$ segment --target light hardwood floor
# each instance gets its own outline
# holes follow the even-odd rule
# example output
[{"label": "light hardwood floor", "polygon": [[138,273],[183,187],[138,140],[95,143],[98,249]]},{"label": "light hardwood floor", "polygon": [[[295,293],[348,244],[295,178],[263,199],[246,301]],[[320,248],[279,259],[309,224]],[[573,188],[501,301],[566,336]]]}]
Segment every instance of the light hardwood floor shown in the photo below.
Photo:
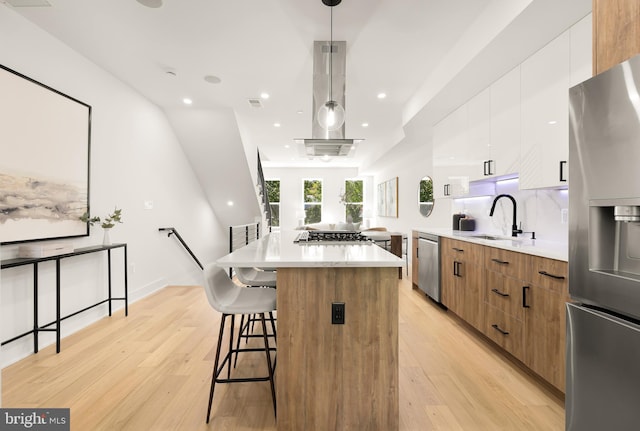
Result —
[{"label": "light hardwood floor", "polygon": [[[169,287],[132,305],[128,318],[120,312],[62,340],[61,354],[51,346],[3,370],[3,407],[71,407],[71,430],[238,430],[276,430],[268,383],[220,385],[216,388],[211,423],[206,426],[205,418],[219,315],[210,308],[201,287]],[[563,401],[502,355],[483,338],[473,333],[462,323],[411,288],[410,280],[403,279],[400,285],[399,311],[400,376],[400,430],[564,430]],[[238,362],[238,373],[261,374],[266,370],[263,356],[246,356]]]}]

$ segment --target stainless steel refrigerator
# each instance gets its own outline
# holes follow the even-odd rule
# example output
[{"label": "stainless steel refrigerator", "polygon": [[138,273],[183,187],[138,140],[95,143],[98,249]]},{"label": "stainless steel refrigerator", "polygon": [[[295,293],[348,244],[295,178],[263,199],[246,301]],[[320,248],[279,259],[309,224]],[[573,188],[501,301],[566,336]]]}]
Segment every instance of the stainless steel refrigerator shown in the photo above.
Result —
[{"label": "stainless steel refrigerator", "polygon": [[640,430],[640,55],[584,82],[570,89],[569,216],[569,290],[573,303],[567,304],[567,348],[566,429],[574,431],[607,430]]}]

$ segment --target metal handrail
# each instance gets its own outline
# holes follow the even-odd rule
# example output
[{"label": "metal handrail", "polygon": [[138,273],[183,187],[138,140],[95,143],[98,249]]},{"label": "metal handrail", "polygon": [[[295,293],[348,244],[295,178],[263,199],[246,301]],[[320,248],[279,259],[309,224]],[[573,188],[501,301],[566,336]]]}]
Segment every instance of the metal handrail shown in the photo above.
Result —
[{"label": "metal handrail", "polygon": [[258,150],[257,157],[258,180],[262,193],[262,202],[264,209],[266,213],[266,217],[267,225],[271,232],[272,220],[272,214],[270,205],[268,195],[266,188],[266,184],[262,167],[260,154]]},{"label": "metal handrail", "polygon": [[174,227],[167,227],[163,228],[158,228],[159,232],[168,232],[167,236],[170,237],[173,233],[181,244],[186,250],[201,269],[205,269],[202,264],[195,255]]}]

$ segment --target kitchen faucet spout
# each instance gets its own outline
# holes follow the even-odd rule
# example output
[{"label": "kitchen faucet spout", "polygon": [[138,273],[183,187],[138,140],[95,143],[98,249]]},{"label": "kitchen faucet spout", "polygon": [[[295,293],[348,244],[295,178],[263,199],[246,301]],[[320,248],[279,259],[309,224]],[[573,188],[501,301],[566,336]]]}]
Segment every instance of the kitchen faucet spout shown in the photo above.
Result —
[{"label": "kitchen faucet spout", "polygon": [[492,204],[489,216],[493,216],[497,202],[500,198],[507,198],[511,200],[513,205],[513,211],[512,232],[512,236],[516,238],[518,233],[522,233],[522,230],[518,228],[517,223],[517,207],[516,200],[511,195],[507,194],[499,194],[494,200]]}]

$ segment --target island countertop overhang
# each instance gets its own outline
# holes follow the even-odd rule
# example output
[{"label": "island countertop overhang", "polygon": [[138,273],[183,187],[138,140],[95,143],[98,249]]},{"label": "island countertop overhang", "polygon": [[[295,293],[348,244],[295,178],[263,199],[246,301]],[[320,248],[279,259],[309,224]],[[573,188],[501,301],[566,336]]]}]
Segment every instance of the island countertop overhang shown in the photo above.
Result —
[{"label": "island countertop overhang", "polygon": [[217,265],[223,267],[269,267],[274,268],[319,267],[402,267],[404,263],[402,259],[383,249],[373,244],[344,244],[301,245],[293,242],[299,232],[293,231],[282,231],[280,232],[272,232],[257,240],[233,252],[222,257],[216,261]]}]

